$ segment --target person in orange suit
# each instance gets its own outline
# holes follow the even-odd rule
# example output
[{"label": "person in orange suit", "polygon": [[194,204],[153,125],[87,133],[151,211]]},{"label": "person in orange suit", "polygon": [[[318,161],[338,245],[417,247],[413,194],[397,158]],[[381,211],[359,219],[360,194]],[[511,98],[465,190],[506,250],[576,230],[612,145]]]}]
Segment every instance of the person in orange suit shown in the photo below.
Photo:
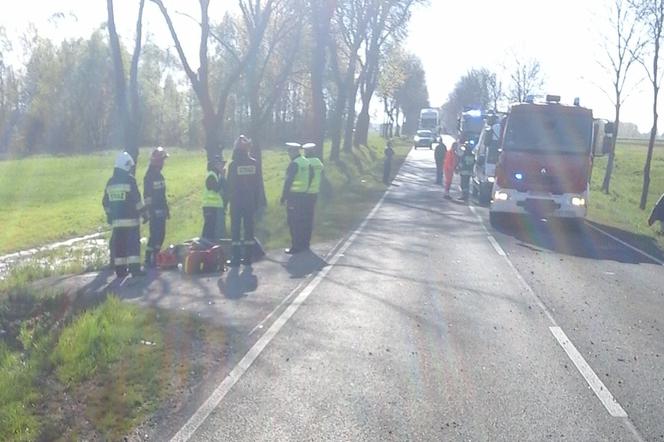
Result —
[{"label": "person in orange suit", "polygon": [[456,152],[458,148],[458,143],[454,142],[448,149],[444,161],[444,166],[445,196],[446,199],[450,199],[450,189],[452,182],[457,161],[457,157]]}]

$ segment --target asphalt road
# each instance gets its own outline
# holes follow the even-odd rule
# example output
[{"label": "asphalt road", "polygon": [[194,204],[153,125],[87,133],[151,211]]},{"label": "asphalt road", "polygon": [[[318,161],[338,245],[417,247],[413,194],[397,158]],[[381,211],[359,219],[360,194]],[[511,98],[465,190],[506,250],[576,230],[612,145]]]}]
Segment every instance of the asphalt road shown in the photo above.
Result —
[{"label": "asphalt road", "polygon": [[264,331],[225,380],[184,426],[177,437],[196,441],[229,440],[263,441],[286,440],[533,440],[645,440],[664,440],[664,273],[662,266],[591,229],[571,230],[541,222],[512,223],[497,230],[490,227],[486,209],[443,199],[441,189],[433,185],[433,152],[422,150],[412,152],[394,185],[360,231],[350,237],[302,291],[273,314]]}]

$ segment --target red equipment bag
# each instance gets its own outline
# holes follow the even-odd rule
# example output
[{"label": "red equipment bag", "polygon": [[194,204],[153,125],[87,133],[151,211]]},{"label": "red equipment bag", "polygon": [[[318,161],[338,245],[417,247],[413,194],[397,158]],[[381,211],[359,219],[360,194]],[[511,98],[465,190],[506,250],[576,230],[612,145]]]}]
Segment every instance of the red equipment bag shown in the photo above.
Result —
[{"label": "red equipment bag", "polygon": [[159,268],[164,270],[177,268],[178,264],[178,259],[176,254],[176,250],[174,246],[171,246],[167,249],[159,252],[156,257],[156,263]]},{"label": "red equipment bag", "polygon": [[225,263],[225,258],[222,249],[219,245],[215,245],[206,249],[190,248],[185,258],[183,269],[185,273],[190,275],[195,274],[223,272]]}]

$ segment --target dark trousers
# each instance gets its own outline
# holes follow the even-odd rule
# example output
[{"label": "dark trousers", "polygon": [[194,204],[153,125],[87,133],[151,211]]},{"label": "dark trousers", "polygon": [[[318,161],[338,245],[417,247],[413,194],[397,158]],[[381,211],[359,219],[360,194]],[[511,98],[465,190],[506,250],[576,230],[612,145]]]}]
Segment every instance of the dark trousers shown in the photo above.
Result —
[{"label": "dark trousers", "polygon": [[117,276],[125,276],[128,272],[135,273],[140,271],[140,227],[119,227],[113,228],[111,242],[113,262]]},{"label": "dark trousers", "polygon": [[384,184],[388,184],[390,183],[391,173],[391,161],[389,160],[385,160],[384,162],[383,177],[383,182]]},{"label": "dark trousers", "polygon": [[204,224],[203,229],[201,234],[201,238],[205,239],[211,242],[218,242],[218,238],[216,237],[219,208],[213,207],[203,207]]},{"label": "dark trousers", "polygon": [[310,247],[311,239],[313,233],[314,225],[315,214],[315,210],[318,194],[306,194],[306,203],[305,207],[306,213],[306,230],[305,232],[304,243],[307,249]]},{"label": "dark trousers", "polygon": [[469,175],[460,175],[461,183],[462,194],[464,198],[467,198],[469,195],[470,180],[471,176]]},{"label": "dark trousers", "polygon": [[162,247],[165,238],[166,220],[165,216],[157,216],[156,214],[152,214],[150,218],[149,227],[149,237],[146,249],[147,252],[154,252],[159,251]]},{"label": "dark trousers", "polygon": [[306,209],[306,199],[307,195],[304,193],[291,193],[288,198],[287,203],[287,221],[289,228],[292,242],[291,248],[297,251],[302,251],[306,249],[307,214]]},{"label": "dark trousers", "polygon": [[255,210],[253,207],[245,206],[241,204],[231,204],[231,226],[232,248],[232,261],[239,261],[242,256],[248,262],[251,258],[254,244],[255,228],[255,218],[254,220]]},{"label": "dark trousers", "polygon": [[443,163],[441,162],[436,162],[436,184],[438,184],[442,185],[443,181]]}]

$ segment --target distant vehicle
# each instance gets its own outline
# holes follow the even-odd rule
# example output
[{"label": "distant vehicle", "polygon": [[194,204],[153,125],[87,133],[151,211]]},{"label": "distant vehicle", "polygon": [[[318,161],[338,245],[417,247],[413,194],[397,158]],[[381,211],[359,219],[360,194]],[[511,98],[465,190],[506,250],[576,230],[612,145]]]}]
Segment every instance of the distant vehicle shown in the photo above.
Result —
[{"label": "distant vehicle", "polygon": [[434,135],[435,141],[439,141],[441,133],[440,113],[439,113],[438,109],[432,108],[425,108],[420,111],[420,118],[418,124],[418,130],[429,130]]},{"label": "distant vehicle", "polygon": [[426,147],[432,150],[432,146],[436,140],[436,138],[431,130],[418,130],[414,138],[414,146],[416,150],[419,147]]},{"label": "distant vehicle", "polygon": [[475,165],[471,182],[473,194],[478,197],[479,202],[483,204],[487,204],[491,201],[493,186],[495,179],[495,171],[499,156],[499,144],[502,131],[502,126],[501,124],[504,120],[505,114],[494,113],[487,115],[484,129],[479,138],[475,151]]},{"label": "distant vehicle", "polygon": [[544,102],[532,101],[513,105],[507,114],[500,143],[501,152],[496,170],[493,198],[490,211],[490,220],[493,225],[505,214],[528,214],[548,218],[552,217],[581,220],[587,215],[588,191],[591,166],[594,120],[591,110],[580,106],[561,105],[559,96],[547,95]]},{"label": "distant vehicle", "polygon": [[458,118],[458,124],[459,140],[462,142],[471,142],[477,145],[480,136],[484,127],[485,117],[486,117],[482,111],[478,109],[468,109],[461,113]]}]

